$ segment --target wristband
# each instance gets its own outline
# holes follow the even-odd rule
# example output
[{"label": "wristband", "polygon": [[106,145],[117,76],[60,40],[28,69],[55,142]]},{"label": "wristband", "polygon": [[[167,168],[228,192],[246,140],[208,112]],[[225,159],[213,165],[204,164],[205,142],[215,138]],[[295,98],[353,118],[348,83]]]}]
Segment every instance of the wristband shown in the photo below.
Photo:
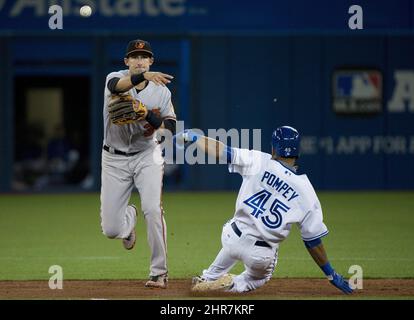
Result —
[{"label": "wristband", "polygon": [[130,76],[131,82],[134,86],[135,86],[142,82],[146,80],[144,77],[144,73],[146,72],[144,72],[139,74],[134,74]]},{"label": "wristband", "polygon": [[147,115],[145,119],[154,129],[158,129],[162,124],[163,120],[159,117],[153,112],[150,110],[149,109]]},{"label": "wristband", "polygon": [[228,146],[227,145],[225,149],[226,153],[226,157],[227,163],[231,163],[233,157],[233,153],[234,153],[232,148]]}]

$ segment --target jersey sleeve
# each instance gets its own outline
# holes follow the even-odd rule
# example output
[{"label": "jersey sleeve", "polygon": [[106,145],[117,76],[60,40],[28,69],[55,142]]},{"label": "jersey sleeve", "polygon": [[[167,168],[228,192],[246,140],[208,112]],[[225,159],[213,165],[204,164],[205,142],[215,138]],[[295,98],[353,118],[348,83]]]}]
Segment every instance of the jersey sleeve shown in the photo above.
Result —
[{"label": "jersey sleeve", "polygon": [[311,208],[307,212],[302,220],[298,223],[303,241],[311,241],[322,237],[327,235],[329,231],[323,221],[323,215],[321,205],[318,199]]},{"label": "jersey sleeve", "polygon": [[176,119],[176,115],[175,112],[174,107],[171,100],[171,93],[167,88],[167,91],[164,100],[163,98],[163,103],[160,110],[161,116],[163,120],[170,119]]},{"label": "jersey sleeve", "polygon": [[261,164],[262,160],[261,153],[255,150],[242,149],[236,148],[231,148],[232,154],[230,162],[228,168],[230,173],[238,173],[243,176],[246,175],[252,175],[257,173],[260,169]]}]

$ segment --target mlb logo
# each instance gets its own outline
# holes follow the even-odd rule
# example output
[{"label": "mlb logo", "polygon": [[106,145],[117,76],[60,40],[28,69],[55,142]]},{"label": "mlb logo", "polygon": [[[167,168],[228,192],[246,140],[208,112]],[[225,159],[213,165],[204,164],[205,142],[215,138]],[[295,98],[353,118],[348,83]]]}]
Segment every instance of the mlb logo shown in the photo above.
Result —
[{"label": "mlb logo", "polygon": [[382,75],[380,71],[374,70],[338,70],[334,72],[333,83],[333,106],[336,113],[350,113],[363,114],[380,112],[382,108]]}]

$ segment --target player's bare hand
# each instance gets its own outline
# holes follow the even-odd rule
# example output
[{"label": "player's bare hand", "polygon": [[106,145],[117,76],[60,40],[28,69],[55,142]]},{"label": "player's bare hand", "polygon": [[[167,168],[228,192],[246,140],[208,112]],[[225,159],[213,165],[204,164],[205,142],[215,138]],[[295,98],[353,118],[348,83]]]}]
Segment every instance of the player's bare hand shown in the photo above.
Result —
[{"label": "player's bare hand", "polygon": [[154,82],[156,85],[160,85],[164,86],[167,84],[169,84],[174,77],[170,75],[159,72],[149,72],[149,71],[144,73],[144,77],[146,80]]}]

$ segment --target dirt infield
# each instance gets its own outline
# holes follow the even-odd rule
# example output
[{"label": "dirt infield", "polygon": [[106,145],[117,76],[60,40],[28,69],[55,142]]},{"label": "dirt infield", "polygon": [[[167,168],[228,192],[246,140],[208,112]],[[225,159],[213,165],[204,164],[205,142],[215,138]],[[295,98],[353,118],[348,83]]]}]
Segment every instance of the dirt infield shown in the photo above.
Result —
[{"label": "dirt infield", "polygon": [[[64,281],[63,290],[51,290],[48,286],[48,281],[0,281],[0,299],[159,299],[163,300],[178,299],[216,298],[223,299],[292,299],[299,298],[303,299],[312,298],[330,298],[345,297],[342,293],[322,279],[272,279],[269,283],[256,291],[244,294],[233,294],[217,292],[201,293],[190,293],[190,280],[170,280],[168,289],[150,289],[144,287],[145,280],[95,281],[86,281],[68,280]],[[400,298],[414,298],[414,279],[368,279],[363,282],[364,289],[356,292],[352,297],[359,298],[379,297]]]}]

